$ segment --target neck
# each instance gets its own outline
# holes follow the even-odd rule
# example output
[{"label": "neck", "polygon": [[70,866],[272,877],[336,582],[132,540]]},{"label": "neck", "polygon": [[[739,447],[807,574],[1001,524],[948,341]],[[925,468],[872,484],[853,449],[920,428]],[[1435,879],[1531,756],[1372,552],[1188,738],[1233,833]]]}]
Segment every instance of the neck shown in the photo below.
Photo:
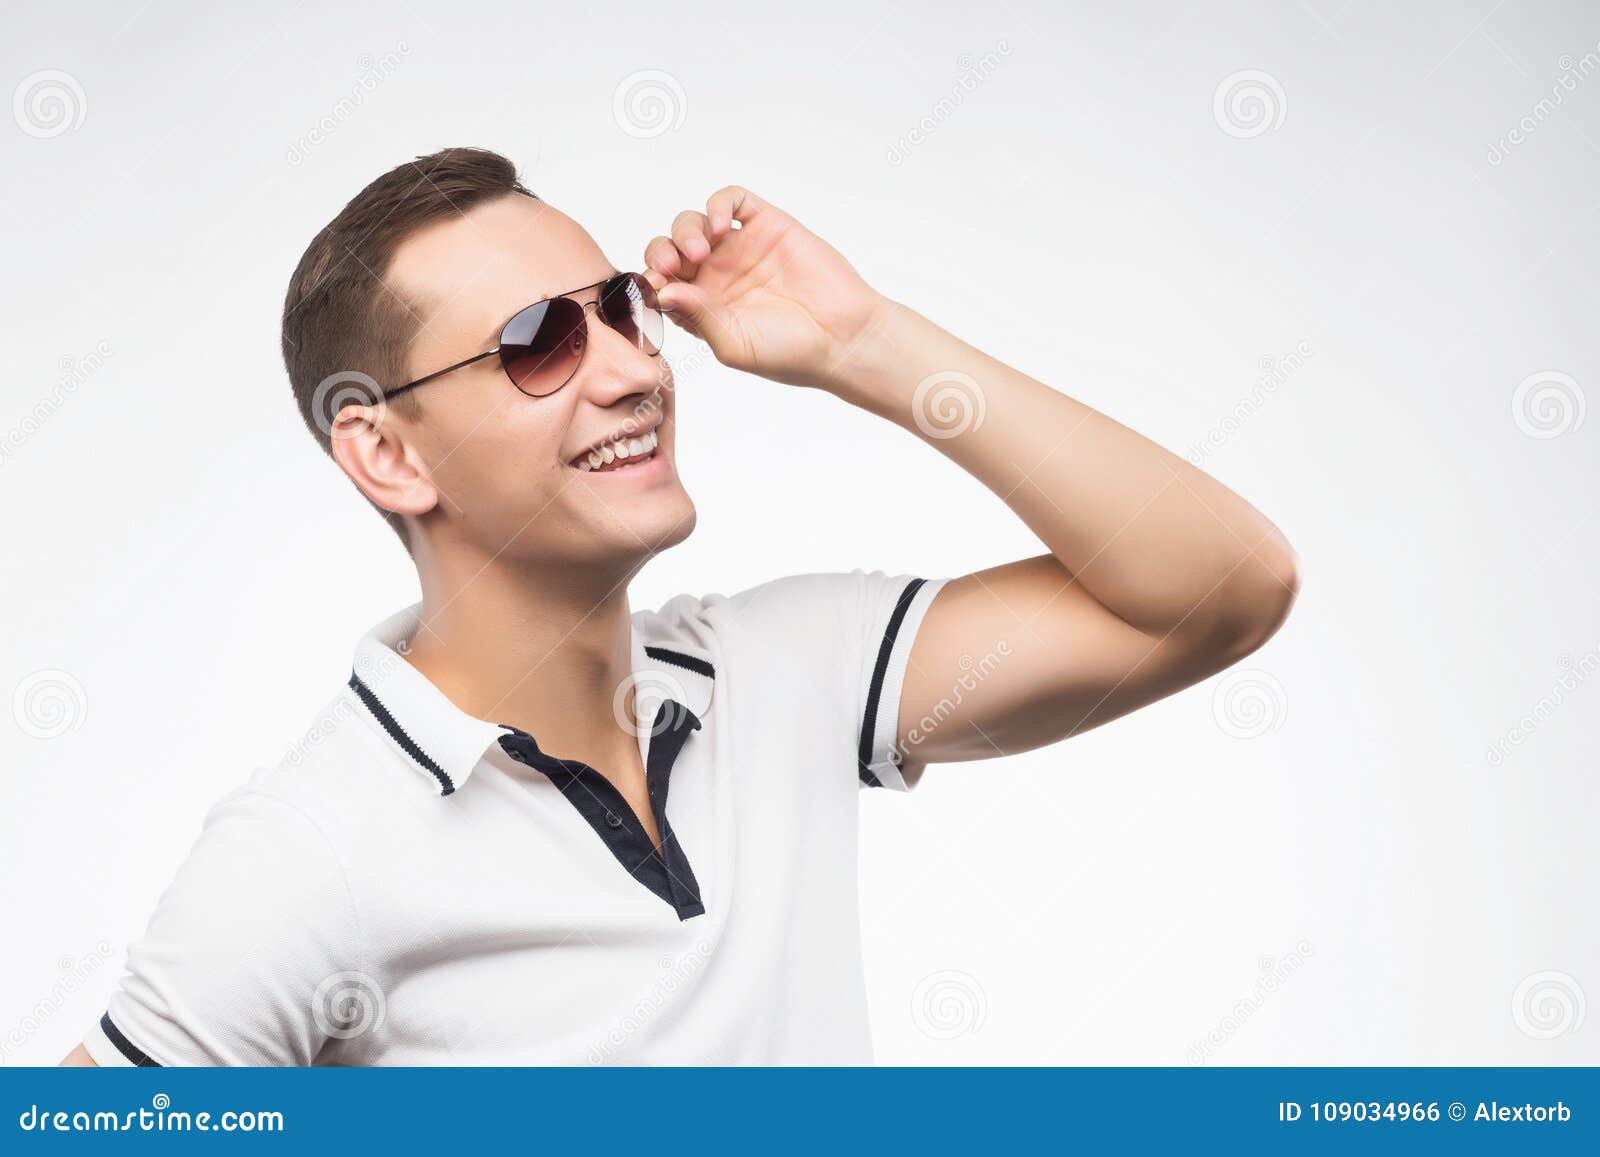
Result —
[{"label": "neck", "polygon": [[539,567],[503,556],[494,558],[467,551],[433,552],[419,544],[417,560],[423,593],[422,624],[406,658],[461,709],[478,718],[527,730],[548,754],[604,766],[637,761],[636,737],[620,725],[613,709],[616,693],[632,671],[632,631],[626,585],[639,564],[602,574],[565,565]]}]

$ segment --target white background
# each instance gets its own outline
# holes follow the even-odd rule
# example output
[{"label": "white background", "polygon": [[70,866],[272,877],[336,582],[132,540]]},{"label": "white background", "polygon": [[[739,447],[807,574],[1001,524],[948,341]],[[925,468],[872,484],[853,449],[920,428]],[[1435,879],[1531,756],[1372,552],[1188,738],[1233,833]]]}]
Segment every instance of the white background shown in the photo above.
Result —
[{"label": "white background", "polygon": [[[1600,12],[1583,3],[1104,5],[840,2],[794,6],[403,3],[339,5],[34,5],[8,14],[0,71],[13,116],[0,119],[0,221],[7,274],[0,292],[0,606],[0,831],[5,949],[0,955],[0,1054],[7,1063],[54,1063],[90,1024],[211,800],[286,749],[345,676],[358,634],[415,593],[404,553],[300,427],[277,351],[282,290],[309,236],[379,171],[449,144],[480,144],[512,155],[535,192],[581,220],[624,268],[674,216],[729,181],[749,185],[835,243],[874,284],[1006,360],[1204,463],[1281,525],[1302,556],[1305,593],[1283,632],[1236,671],[1054,750],[931,771],[915,796],[867,793],[862,868],[869,985],[880,1061],[902,1063],[1600,1063],[1600,846],[1595,842],[1600,416],[1596,297],[1600,226]],[[684,590],[731,592],[784,573],[864,567],[948,577],[1039,549],[997,499],[908,435],[831,400],[708,367],[680,370],[680,469],[702,513],[698,533],[640,577],[636,607]],[[1263,366],[1299,350],[1302,364],[1262,389]]]}]

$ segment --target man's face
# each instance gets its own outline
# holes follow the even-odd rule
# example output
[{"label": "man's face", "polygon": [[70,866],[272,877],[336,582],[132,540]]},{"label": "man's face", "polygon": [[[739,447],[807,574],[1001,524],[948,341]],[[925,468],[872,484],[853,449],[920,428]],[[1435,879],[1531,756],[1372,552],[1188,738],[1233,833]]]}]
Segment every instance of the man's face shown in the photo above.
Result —
[{"label": "man's face", "polygon": [[[694,526],[695,511],[675,472],[672,378],[664,358],[650,356],[600,320],[593,288],[575,297],[586,309],[588,343],[575,374],[558,392],[537,399],[519,392],[493,357],[424,384],[412,393],[421,411],[413,417],[390,409],[386,419],[420,460],[437,501],[420,519],[431,542],[442,548],[453,540],[487,557],[566,563],[579,568],[625,566],[686,538]],[[576,222],[542,202],[517,194],[480,205],[463,215],[429,225],[402,243],[385,277],[420,316],[409,355],[409,381],[494,347],[504,321],[530,303],[603,280],[615,271],[592,238]],[[616,437],[643,440],[653,432],[658,442],[655,454],[622,469],[579,470],[591,449]]]}]

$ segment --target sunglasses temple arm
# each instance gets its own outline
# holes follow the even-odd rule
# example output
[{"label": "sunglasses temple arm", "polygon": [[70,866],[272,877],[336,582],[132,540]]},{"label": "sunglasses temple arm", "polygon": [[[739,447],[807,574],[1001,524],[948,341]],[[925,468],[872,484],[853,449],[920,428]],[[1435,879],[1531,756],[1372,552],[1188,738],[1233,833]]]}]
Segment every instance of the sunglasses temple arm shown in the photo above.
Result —
[{"label": "sunglasses temple arm", "polygon": [[494,349],[484,352],[445,368],[417,379],[383,395],[384,400],[391,399],[440,377],[498,354],[501,348],[497,345]]}]

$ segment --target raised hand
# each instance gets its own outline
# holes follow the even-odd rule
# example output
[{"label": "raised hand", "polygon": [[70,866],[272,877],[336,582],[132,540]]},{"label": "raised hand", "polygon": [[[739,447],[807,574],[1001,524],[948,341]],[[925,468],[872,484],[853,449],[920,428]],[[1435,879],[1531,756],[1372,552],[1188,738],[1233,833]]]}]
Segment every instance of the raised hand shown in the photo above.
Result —
[{"label": "raised hand", "polygon": [[687,209],[674,219],[670,237],[658,236],[645,247],[646,272],[670,318],[704,340],[723,364],[785,383],[826,388],[850,356],[852,348],[880,323],[890,303],[870,288],[843,256],[795,219],[741,186],[728,186],[710,196],[704,213]]}]

